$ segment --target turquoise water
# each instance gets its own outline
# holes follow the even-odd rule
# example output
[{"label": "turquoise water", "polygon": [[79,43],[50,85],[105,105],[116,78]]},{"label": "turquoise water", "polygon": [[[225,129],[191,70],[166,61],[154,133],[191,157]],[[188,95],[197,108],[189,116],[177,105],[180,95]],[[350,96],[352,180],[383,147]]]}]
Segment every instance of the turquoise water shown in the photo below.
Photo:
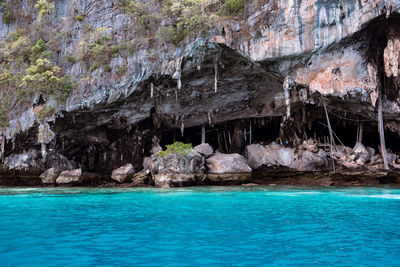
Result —
[{"label": "turquoise water", "polygon": [[376,189],[366,188],[344,189],[262,188],[253,189],[236,187],[212,187],[163,190],[159,189],[91,189],[77,188],[62,189],[58,188],[40,189],[29,188],[19,189],[0,188],[0,265],[5,266],[133,266],[215,266],[303,265],[382,266],[400,266],[400,189]]}]

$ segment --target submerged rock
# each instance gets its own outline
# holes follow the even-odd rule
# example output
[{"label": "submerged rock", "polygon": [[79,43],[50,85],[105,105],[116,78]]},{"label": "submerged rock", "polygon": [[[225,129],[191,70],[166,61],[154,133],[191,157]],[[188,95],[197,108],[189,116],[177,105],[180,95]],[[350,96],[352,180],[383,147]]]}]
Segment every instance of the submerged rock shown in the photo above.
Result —
[{"label": "submerged rock", "polygon": [[114,180],[118,181],[119,183],[123,183],[129,179],[131,179],[133,176],[135,172],[133,165],[129,163],[113,171],[111,177]]}]

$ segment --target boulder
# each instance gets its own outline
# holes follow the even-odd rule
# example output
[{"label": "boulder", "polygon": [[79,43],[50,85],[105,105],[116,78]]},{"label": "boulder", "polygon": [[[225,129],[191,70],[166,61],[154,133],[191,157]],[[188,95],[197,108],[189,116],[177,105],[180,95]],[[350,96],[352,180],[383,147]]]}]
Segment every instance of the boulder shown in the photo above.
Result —
[{"label": "boulder", "polygon": [[252,144],[245,147],[245,156],[247,160],[248,165],[253,169],[257,169],[261,167],[267,163],[266,159],[268,150],[263,146],[260,144]]},{"label": "boulder", "polygon": [[156,187],[165,188],[175,187],[190,186],[196,184],[200,181],[204,181],[205,178],[205,174],[191,174],[179,173],[175,173],[169,172],[171,173],[163,173],[155,174],[153,177],[154,182]]},{"label": "boulder", "polygon": [[325,166],[326,160],[326,154],[323,150],[319,150],[319,153],[314,153],[308,150],[302,154],[301,160],[303,164],[304,169],[312,171],[312,170],[316,170]]},{"label": "boulder", "polygon": [[198,153],[206,158],[211,156],[213,153],[213,148],[207,143],[203,143],[199,145],[194,147],[194,150]]},{"label": "boulder", "polygon": [[153,155],[151,158],[151,164],[146,162],[147,167],[150,168],[154,182],[157,187],[175,187],[193,185],[201,184],[205,180],[204,169],[204,158],[192,148],[191,150],[186,153],[174,153],[168,154],[164,157]]},{"label": "boulder", "polygon": [[51,153],[47,156],[46,161],[46,166],[49,168],[55,168],[55,169],[60,171],[63,170],[69,170],[76,169],[78,168],[75,162],[73,162],[69,161],[66,157],[60,154],[56,153]]},{"label": "boulder", "polygon": [[149,170],[145,169],[133,175],[132,182],[133,184],[138,185],[143,185],[147,183],[150,172]]},{"label": "boulder", "polygon": [[250,173],[253,171],[247,163],[245,158],[238,154],[226,154],[218,153],[213,156],[207,159],[207,166],[209,170],[209,173],[219,174],[242,173]]},{"label": "boulder", "polygon": [[99,178],[98,174],[84,173],[83,174],[82,169],[73,169],[75,170],[70,170],[62,171],[56,180],[56,183],[62,185],[69,185],[84,184],[88,184],[95,181],[98,182]]},{"label": "boulder", "polygon": [[41,179],[43,184],[52,184],[56,183],[56,180],[60,173],[60,171],[56,168],[50,168],[40,175],[40,179]]},{"label": "boulder", "polygon": [[278,155],[277,162],[279,165],[289,167],[294,163],[295,156],[294,149],[288,148],[281,148],[276,151],[277,155]]},{"label": "boulder", "polygon": [[39,160],[40,154],[41,153],[37,150],[31,149],[29,150],[24,152],[20,154],[13,154],[8,157],[5,158],[4,163],[5,166],[12,170],[25,170],[31,168],[41,169],[45,169],[40,159]]},{"label": "boulder", "polygon": [[365,146],[358,142],[357,142],[354,148],[353,147],[353,152],[356,156],[356,161],[358,161],[358,164],[361,165],[365,164],[366,162],[370,160],[370,155],[368,150]]},{"label": "boulder", "polygon": [[135,172],[133,165],[129,163],[130,164],[126,164],[126,165],[114,170],[112,173],[111,178],[114,180],[118,181],[119,183],[123,183],[129,179],[131,179],[133,176]]}]

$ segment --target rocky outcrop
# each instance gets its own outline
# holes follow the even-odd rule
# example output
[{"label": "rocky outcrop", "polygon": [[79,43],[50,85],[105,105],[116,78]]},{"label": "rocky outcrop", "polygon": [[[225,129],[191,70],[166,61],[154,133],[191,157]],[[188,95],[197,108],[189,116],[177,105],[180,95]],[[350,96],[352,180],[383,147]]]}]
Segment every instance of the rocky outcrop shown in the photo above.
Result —
[{"label": "rocky outcrop", "polygon": [[[11,23],[0,22],[0,41],[10,40],[23,33],[32,35],[27,52],[40,37],[45,41],[49,58],[76,84],[64,102],[53,95],[31,94],[23,101],[9,99],[10,108],[3,109],[1,156],[3,164],[10,170],[37,169],[41,172],[52,167],[60,171],[80,169],[84,172],[108,173],[128,163],[136,170],[149,169],[160,185],[169,186],[200,183],[201,178],[190,176],[203,173],[200,161],[212,155],[213,149],[205,144],[195,147],[196,155],[187,157],[170,156],[165,159],[152,158],[142,165],[144,157],[161,151],[160,141],[163,146],[179,137],[195,145],[199,143],[200,127],[206,129],[207,139],[220,153],[242,152],[244,144],[247,162],[252,169],[269,168],[285,168],[304,171],[327,168],[331,161],[347,169],[370,168],[376,170],[380,169],[382,157],[373,153],[366,145],[373,147],[378,151],[379,143],[377,136],[377,99],[382,94],[386,136],[392,139],[388,144],[394,153],[399,153],[400,113],[398,68],[399,52],[400,4],[396,1],[324,1],[320,0],[298,1],[246,1],[243,11],[223,19],[202,33],[195,33],[180,42],[168,43],[157,39],[162,32],[144,28],[145,38],[137,20],[114,1],[83,1],[62,0],[54,2],[55,8],[43,24],[37,17],[33,2],[17,2],[13,8],[19,15]],[[105,32],[104,43],[110,41],[111,45],[100,57],[108,58],[101,66],[90,57],[87,62],[82,59],[82,45],[91,41],[100,32]],[[337,145],[330,152],[326,140],[325,103],[335,132],[347,146],[354,147],[356,132],[369,136],[365,146],[357,143],[352,151]],[[150,0],[148,6],[150,14],[158,14],[163,7],[163,2]],[[150,23],[147,28],[160,27],[167,29],[175,18],[169,18],[155,25]],[[12,71],[19,60],[6,59],[4,55],[14,55],[4,52],[0,64],[11,61]],[[202,12],[223,6],[223,2],[213,1]],[[394,168],[398,163],[395,154],[388,153],[390,165]],[[309,138],[319,139],[326,146],[319,146]],[[117,175],[120,182],[132,179],[128,174],[125,178]],[[174,174],[176,182],[168,181],[168,173]],[[5,68],[1,64],[0,74],[8,77]],[[264,128],[267,120],[278,121]],[[363,130],[356,130],[359,124],[364,122]],[[270,144],[251,144],[256,142],[264,142]],[[13,47],[8,43],[0,47]],[[1,18],[5,9],[0,9]]]},{"label": "rocky outcrop", "polygon": [[58,169],[54,168],[50,168],[40,175],[40,179],[41,179],[43,184],[52,184],[56,183],[56,179],[59,177],[60,173],[60,172]]},{"label": "rocky outcrop", "polygon": [[238,154],[226,154],[218,153],[211,157],[206,160],[208,170],[207,175],[207,179],[213,183],[224,184],[240,184],[244,182],[250,178],[252,170],[246,162],[246,159],[242,156]]},{"label": "rocky outcrop", "polygon": [[213,149],[209,144],[205,143],[203,143],[199,145],[194,147],[194,150],[201,155],[206,158],[211,156],[214,152],[213,153]]},{"label": "rocky outcrop", "polygon": [[187,186],[192,185],[201,184],[204,180],[205,177],[204,172],[204,158],[193,149],[185,153],[180,153],[176,154],[174,153],[168,154],[164,157],[158,156],[152,156],[151,171],[152,176],[155,186],[164,188],[171,187]]},{"label": "rocky outcrop", "polygon": [[85,185],[93,183],[95,184],[99,182],[100,178],[99,175],[92,173],[86,173],[82,172],[82,169],[76,169],[72,170],[62,171],[59,175],[56,180],[56,183],[60,185]]},{"label": "rocky outcrop", "polygon": [[120,183],[123,183],[128,180],[131,180],[135,172],[133,165],[129,163],[130,164],[128,164],[117,169],[112,172],[111,177],[114,181],[115,180]]}]

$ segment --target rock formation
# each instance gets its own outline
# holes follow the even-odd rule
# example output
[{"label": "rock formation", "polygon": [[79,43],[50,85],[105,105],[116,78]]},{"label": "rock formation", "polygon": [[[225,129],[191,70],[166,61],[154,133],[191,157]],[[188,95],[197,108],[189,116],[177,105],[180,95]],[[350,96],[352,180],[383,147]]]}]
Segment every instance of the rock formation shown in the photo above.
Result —
[{"label": "rock formation", "polygon": [[[34,6],[35,2],[7,0],[0,8],[0,21],[1,158],[5,171],[30,171],[43,173],[48,168],[63,171],[57,179],[58,184],[82,181],[84,173],[100,173],[111,177],[112,171],[129,163],[138,171],[143,169],[143,159],[153,154],[151,171],[156,184],[163,186],[182,184],[187,180],[199,180],[193,177],[204,165],[200,161],[212,155],[213,149],[223,154],[244,153],[252,170],[263,166],[296,170],[330,169],[335,163],[352,169],[370,164],[369,169],[380,170],[387,159],[390,168],[397,166],[395,154],[400,153],[400,98],[399,94],[400,2],[392,0],[358,1],[319,0],[299,1],[275,0],[243,1],[243,8],[227,11],[223,1],[206,1],[200,9],[213,23],[191,28],[191,32],[180,32],[176,23],[179,12],[164,15],[166,1],[148,0],[141,8],[141,18],[126,4],[135,0],[103,1],[48,0],[51,9],[43,11]],[[179,141],[198,145],[206,140],[212,148],[199,147],[189,158],[169,157],[161,160],[154,157],[164,146]],[[42,75],[41,68],[54,76],[44,84],[33,78]],[[381,139],[378,133],[378,107],[382,110]],[[231,13],[215,22],[211,19],[223,11]],[[172,181],[165,176],[164,168],[176,174]],[[43,180],[53,182],[54,176],[45,174]],[[352,153],[341,148],[354,147]],[[373,156],[368,146],[377,152]],[[214,167],[208,158],[208,166]]]}]

